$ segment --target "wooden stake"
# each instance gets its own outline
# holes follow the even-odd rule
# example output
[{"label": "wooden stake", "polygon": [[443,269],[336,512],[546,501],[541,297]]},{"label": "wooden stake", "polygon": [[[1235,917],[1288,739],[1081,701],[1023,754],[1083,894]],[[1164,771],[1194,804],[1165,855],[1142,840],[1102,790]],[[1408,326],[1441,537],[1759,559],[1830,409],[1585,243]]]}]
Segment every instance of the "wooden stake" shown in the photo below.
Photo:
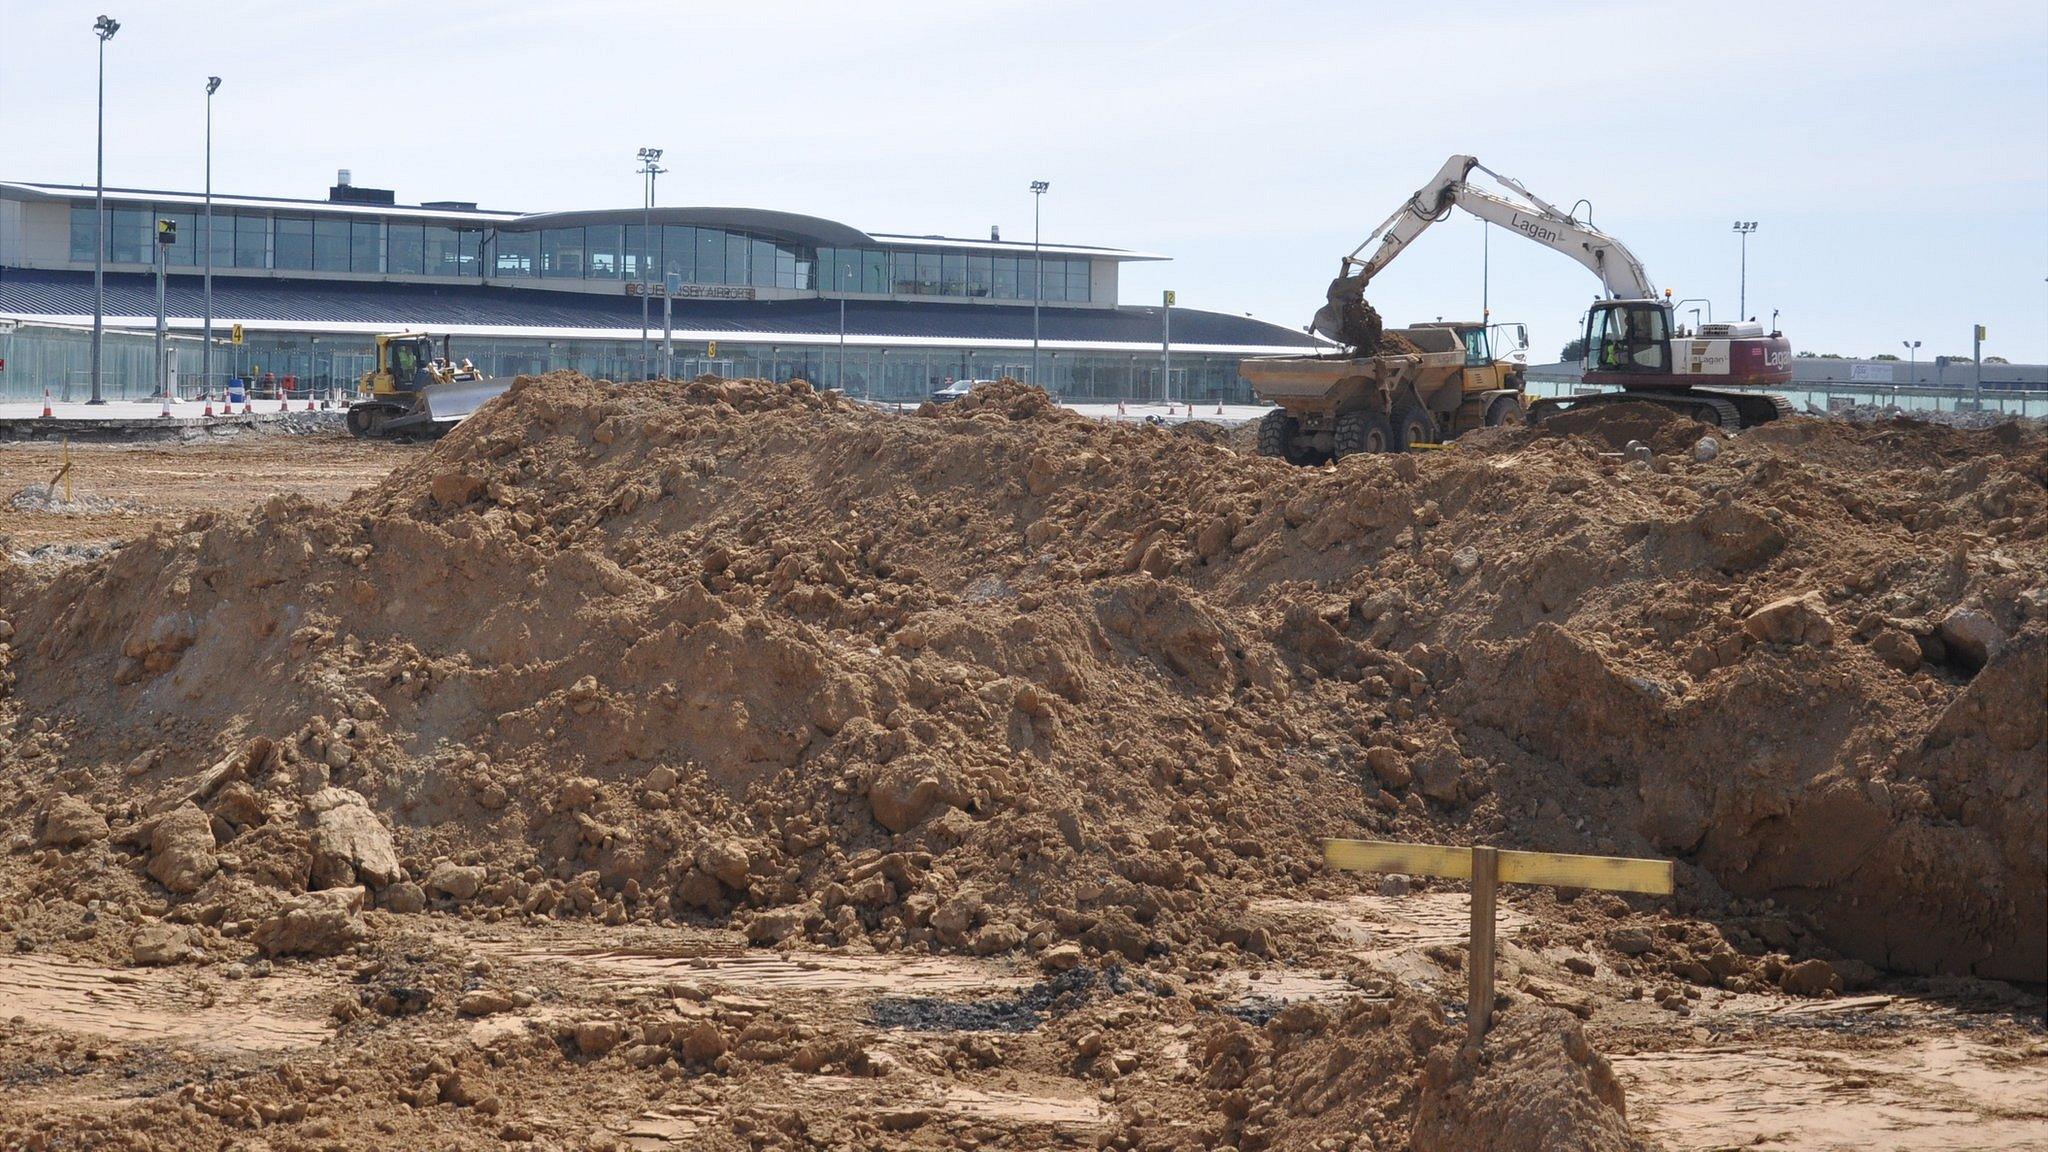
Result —
[{"label": "wooden stake", "polygon": [[1471,850],[1471,931],[1468,964],[1468,1046],[1478,1048],[1488,1029],[1494,1002],[1497,852],[1495,848],[1474,846]]}]

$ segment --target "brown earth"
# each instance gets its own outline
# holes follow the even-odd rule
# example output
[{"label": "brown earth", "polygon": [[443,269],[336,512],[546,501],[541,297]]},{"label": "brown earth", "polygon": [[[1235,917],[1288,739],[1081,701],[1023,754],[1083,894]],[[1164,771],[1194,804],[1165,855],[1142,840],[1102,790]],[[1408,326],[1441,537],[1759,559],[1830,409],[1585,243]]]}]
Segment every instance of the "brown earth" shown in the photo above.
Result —
[{"label": "brown earth", "polygon": [[[2048,461],[2040,433],[1787,422],[1745,434],[1695,463],[1696,425],[1619,410],[1620,430],[1659,449],[1650,463],[1615,458],[1614,427],[1499,431],[1429,456],[1366,456],[1307,471],[1152,427],[1087,423],[1010,384],[900,418],[792,386],[710,381],[619,386],[536,378],[342,503],[291,495],[146,531],[91,563],[0,566],[6,723],[0,730],[0,906],[21,953],[194,972],[217,1004],[230,965],[304,977],[340,1036],[309,1055],[85,1053],[132,1078],[111,1120],[68,1089],[0,1108],[0,1142],[102,1134],[140,1146],[215,1144],[230,1127],[280,1125],[277,1145],[654,1141],[705,1147],[1043,1146],[1052,1138],[1138,1147],[1635,1147],[1618,1076],[1592,1044],[1641,1051],[1662,1022],[1801,994],[1832,996],[1905,975],[2042,981]],[[1678,858],[1675,900],[1517,893],[1530,938],[1509,960],[1499,1032],[1479,1059],[1457,1052],[1460,950],[1445,941],[1365,948],[1332,910],[1376,884],[1323,873],[1317,841],[1335,834]],[[614,993],[530,953],[495,959],[470,928],[517,940],[555,923],[661,954],[699,955],[714,928],[798,958],[958,957],[990,993],[969,1006],[904,1005],[919,1033],[879,1007],[654,987]],[[94,1071],[34,1055],[47,1036],[25,1018],[0,1034],[0,1074],[36,1086]],[[2003,992],[1997,1036],[2039,1072],[2038,1001]],[[1040,1026],[999,1043],[977,1028],[1018,996]],[[1327,973],[1315,994],[1254,994],[1264,973]],[[941,1098],[910,1104],[890,1074],[944,1086]],[[478,1038],[466,1021],[509,1013],[518,1026]],[[600,1121],[644,1113],[641,1136]]]}]

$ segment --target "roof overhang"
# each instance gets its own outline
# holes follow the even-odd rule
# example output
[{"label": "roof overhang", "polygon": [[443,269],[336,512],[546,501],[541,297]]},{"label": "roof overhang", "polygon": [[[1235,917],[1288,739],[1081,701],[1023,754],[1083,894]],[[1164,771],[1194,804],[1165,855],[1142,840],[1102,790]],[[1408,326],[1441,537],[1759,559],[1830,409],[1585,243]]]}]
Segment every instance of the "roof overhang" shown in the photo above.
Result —
[{"label": "roof overhang", "polygon": [[842,223],[818,217],[769,209],[726,207],[658,207],[650,210],[637,208],[584,210],[528,214],[499,226],[501,231],[520,232],[549,228],[567,228],[594,225],[641,225],[645,220],[654,224],[716,228],[741,232],[813,246],[840,247],[874,246],[875,240],[865,233]]},{"label": "roof overhang", "polygon": [[[340,215],[354,217],[374,216],[417,220],[467,228],[496,227],[520,218],[518,213],[424,208],[415,206],[386,205],[222,195],[216,194],[210,200],[215,211],[259,210],[286,215]],[[94,187],[0,182],[0,198],[29,202],[68,202],[94,198]],[[110,205],[144,204],[181,206],[199,210],[208,202],[204,194],[194,193],[107,188],[104,197]]]}]

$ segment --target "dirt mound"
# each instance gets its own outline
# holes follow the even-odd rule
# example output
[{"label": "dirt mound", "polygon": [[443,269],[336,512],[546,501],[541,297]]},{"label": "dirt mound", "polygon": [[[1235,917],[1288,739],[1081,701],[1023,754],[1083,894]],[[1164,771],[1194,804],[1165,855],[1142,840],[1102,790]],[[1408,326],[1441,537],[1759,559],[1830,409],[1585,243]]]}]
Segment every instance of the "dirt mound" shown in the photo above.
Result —
[{"label": "dirt mound", "polygon": [[1382,332],[1372,355],[1398,355],[1423,354],[1424,350],[1405,334],[1398,331]]},{"label": "dirt mound", "polygon": [[1620,452],[1632,441],[1646,444],[1659,453],[1690,451],[1702,436],[1713,435],[1720,438],[1720,431],[1690,417],[1661,406],[1645,402],[1629,402],[1577,408],[1546,417],[1537,427],[1543,435],[1581,439],[1601,444],[1609,451]]},{"label": "dirt mound", "polygon": [[[1088,423],[1010,381],[908,420],[867,413],[807,387],[704,381],[624,389],[563,377],[531,380],[389,480],[329,513],[277,498],[244,523],[205,518],[42,584],[10,582],[19,706],[61,731],[12,736],[15,762],[65,771],[140,844],[159,810],[254,737],[277,742],[235,790],[192,796],[245,866],[201,882],[258,894],[364,881],[383,903],[400,873],[432,899],[607,917],[734,916],[759,938],[998,951],[1068,939],[1126,958],[1275,946],[1230,900],[1315,876],[1317,837],[1337,832],[1502,835],[1555,847],[1657,849],[1696,863],[1729,890],[1811,909],[1834,945],[1884,965],[2039,978],[2041,852],[2038,707],[1985,708],[1981,696],[2017,693],[2038,660],[2047,507],[2040,444],[1943,429],[1915,463],[1971,441],[1976,454],[1942,472],[1887,470],[1894,430],[1808,424],[1740,438],[1714,463],[1622,464],[1555,430],[1525,432],[1478,458],[1366,458],[1311,475],[1148,428]],[[395,831],[404,865],[387,877],[322,856],[323,789],[347,791]],[[436,891],[430,874],[442,857],[481,871],[465,892]],[[1796,631],[1765,609],[1778,597],[1811,591]],[[1995,760],[1967,774],[1939,754],[1962,742]]]},{"label": "dirt mound", "polygon": [[[1650,901],[1582,900],[1557,914],[1576,940],[1648,977],[1734,989],[1839,984],[1853,957],[1898,970],[2044,979],[2044,631],[2048,631],[2048,457],[2041,435],[1791,421],[1729,439],[1716,458],[1616,459],[1602,430],[1524,429],[1430,456],[1360,456],[1308,472],[1149,426],[1087,422],[1008,382],[908,418],[870,411],[805,386],[705,380],[622,386],[532,377],[376,485],[333,507],[277,496],[244,518],[207,514],[71,568],[0,570],[0,829],[10,841],[0,892],[17,945],[126,962],[349,955],[426,908],[493,922],[731,925],[753,941],[1127,964],[1169,983],[1213,968],[1338,954],[1259,902],[1359,890],[1321,868],[1319,839],[1349,835],[1677,857],[1682,920],[1642,920]],[[1627,1146],[1598,1067],[1550,1024],[1531,1024],[1492,1067],[1443,1065],[1381,1115],[1431,1117],[1452,1144],[1539,1082],[1589,1146]]]}]

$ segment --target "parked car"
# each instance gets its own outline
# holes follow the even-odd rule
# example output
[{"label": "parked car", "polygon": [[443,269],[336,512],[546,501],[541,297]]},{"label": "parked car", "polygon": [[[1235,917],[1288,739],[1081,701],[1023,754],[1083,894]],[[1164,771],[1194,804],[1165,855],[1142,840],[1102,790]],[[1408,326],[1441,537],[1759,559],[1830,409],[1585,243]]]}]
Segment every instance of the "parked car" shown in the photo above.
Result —
[{"label": "parked car", "polygon": [[975,388],[996,382],[991,380],[977,379],[956,381],[934,392],[931,397],[932,402],[941,404],[950,402],[965,396]]}]

